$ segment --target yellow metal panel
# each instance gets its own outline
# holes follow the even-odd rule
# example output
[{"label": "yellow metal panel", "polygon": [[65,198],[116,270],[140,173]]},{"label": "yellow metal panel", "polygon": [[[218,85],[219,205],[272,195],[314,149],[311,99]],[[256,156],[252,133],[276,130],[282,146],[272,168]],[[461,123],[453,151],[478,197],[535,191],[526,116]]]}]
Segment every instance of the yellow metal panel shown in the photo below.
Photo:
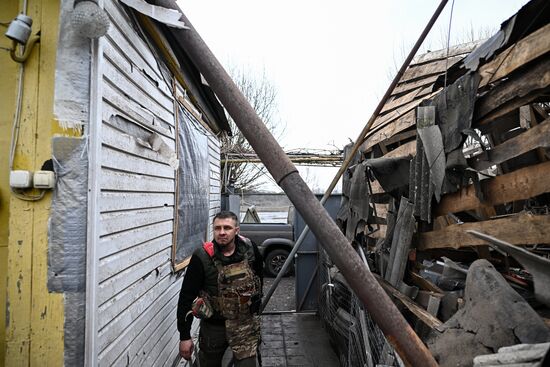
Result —
[{"label": "yellow metal panel", "polygon": [[[6,366],[28,366],[30,362],[30,348],[32,280],[32,268],[34,203],[19,200],[11,195],[10,208],[8,254],[8,308],[9,312],[7,334]],[[40,46],[37,45],[24,66],[25,70],[23,82],[23,95],[18,143],[16,149],[14,164],[14,169],[34,170],[35,144],[36,109],[38,102],[38,67]],[[36,21],[40,9],[30,4],[28,14]],[[33,33],[39,29],[40,22],[34,22],[33,27]]]},{"label": "yellow metal panel", "polygon": [[[47,231],[47,224],[50,213],[51,198],[49,193],[46,198],[36,203],[35,208],[33,239],[33,261],[31,325],[31,366],[63,366],[63,335],[64,317],[63,294],[49,293],[47,289],[47,250],[48,246]],[[38,107],[38,118],[36,122],[36,133],[37,131],[35,170],[39,170],[44,162],[51,158],[51,148],[52,126],[57,126],[53,118],[53,112],[57,42],[59,21],[59,5],[57,1],[42,2],[41,27],[41,42],[39,72],[40,78],[38,89],[39,96]]]},{"label": "yellow metal panel", "polygon": [[[51,197],[49,193],[39,202],[25,202],[11,196],[10,208],[8,254],[8,282],[9,322],[7,333],[6,366],[63,366],[63,296],[59,294],[50,294],[47,290],[47,221],[49,216]],[[35,171],[40,169],[44,161],[51,158],[51,139],[53,131],[53,104],[55,65],[59,15],[59,1],[50,1],[30,0],[28,13],[33,19],[33,34],[41,30],[41,42],[37,44],[25,66],[23,102],[19,140],[14,164],[15,168]]]},{"label": "yellow metal panel", "polygon": [[[10,194],[9,185],[9,150],[10,134],[15,107],[16,74],[18,69],[17,64],[13,62],[5,48],[12,46],[6,37],[0,37],[0,78],[0,121],[0,129],[3,133],[0,136],[0,366],[4,366],[6,346],[6,308],[7,278],[9,211]],[[0,9],[0,20],[8,20],[15,16],[18,12],[18,2],[14,0],[4,0]],[[5,30],[0,27],[0,33],[3,34]]]}]

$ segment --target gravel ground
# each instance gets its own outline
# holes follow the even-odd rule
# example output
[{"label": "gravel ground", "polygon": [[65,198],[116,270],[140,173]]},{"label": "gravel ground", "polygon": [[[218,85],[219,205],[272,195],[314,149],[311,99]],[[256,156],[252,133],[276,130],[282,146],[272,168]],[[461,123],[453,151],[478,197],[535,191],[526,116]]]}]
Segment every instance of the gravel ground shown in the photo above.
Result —
[{"label": "gravel ground", "polygon": [[[291,311],[296,309],[295,298],[295,279],[294,275],[289,277],[284,277],[281,281],[266,307],[264,312]],[[265,295],[274,283],[275,278],[264,277],[264,287],[263,289]]]}]

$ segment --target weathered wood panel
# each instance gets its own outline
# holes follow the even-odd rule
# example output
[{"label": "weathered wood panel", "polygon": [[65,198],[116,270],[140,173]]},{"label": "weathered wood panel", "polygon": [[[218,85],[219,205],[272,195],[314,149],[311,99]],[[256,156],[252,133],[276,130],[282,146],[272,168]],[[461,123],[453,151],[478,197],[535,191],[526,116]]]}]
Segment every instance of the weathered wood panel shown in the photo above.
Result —
[{"label": "weathered wood panel", "polygon": [[493,206],[509,202],[530,198],[550,191],[550,161],[543,163],[523,168],[507,174],[481,181],[481,186],[484,193],[486,193],[485,201],[481,202],[477,197],[475,193],[475,189],[473,185],[462,188],[459,192],[443,196],[439,204],[434,209],[436,215],[442,215],[480,208],[487,206]]},{"label": "weathered wood panel", "polygon": [[[155,118],[154,114],[150,112],[135,102],[122,95],[108,83],[104,83],[103,88],[104,99],[106,103],[104,102],[102,114],[103,120],[113,126],[112,117],[121,116],[130,121],[134,124],[142,126],[151,131],[155,131],[164,136],[175,139],[175,129],[160,120]],[[124,128],[120,126],[115,126],[123,131],[124,131]]]},{"label": "weathered wood panel", "polygon": [[100,218],[101,226],[100,235],[103,236],[113,233],[119,232],[130,229],[174,219],[174,207],[162,207],[160,208],[153,208],[122,212],[115,212],[103,213]]},{"label": "weathered wood panel", "polygon": [[544,122],[529,129],[519,135],[512,138],[485,152],[485,153],[470,160],[470,165],[475,169],[480,171],[488,168],[493,165],[501,163],[525,153],[538,148],[545,148],[550,147],[550,119],[544,120]]},{"label": "weathered wood panel", "polygon": [[214,195],[221,195],[221,187],[219,186],[217,187],[211,187],[210,192],[211,196]]},{"label": "weathered wood panel", "polygon": [[[142,366],[144,361],[152,349],[157,345],[161,335],[168,330],[175,331],[174,318],[173,313],[177,306],[177,296],[167,303],[165,307],[166,313],[162,310],[153,317],[149,323],[150,327],[143,329],[139,334],[128,346],[124,353],[120,355],[114,363],[116,365],[125,364],[129,361],[131,366]],[[181,287],[181,280],[174,282],[174,275],[168,279],[172,286],[178,289]],[[174,343],[170,347],[175,348],[178,343]],[[164,292],[171,291],[165,289]]]},{"label": "weathered wood panel", "polygon": [[210,177],[217,180],[218,181],[218,185],[220,185],[221,181],[221,174],[217,166],[215,165],[210,166],[212,167],[210,175]]},{"label": "weathered wood panel", "polygon": [[[173,352],[175,346],[179,346],[179,334],[176,328],[172,327],[161,330],[158,341],[150,351],[147,355],[146,359],[143,363],[143,365],[160,366],[164,365],[164,362],[170,357],[174,357],[174,355],[170,353],[171,349]],[[177,301],[174,306],[175,308],[177,305]],[[176,340],[176,334],[178,337]]]},{"label": "weathered wood panel", "polygon": [[113,149],[104,145],[101,150],[103,155],[102,166],[114,170],[140,174],[155,177],[174,179],[175,175],[174,169],[168,165],[131,155],[121,151]]},{"label": "weathered wood panel", "polygon": [[[385,114],[379,116],[375,121],[372,126],[372,130],[373,132],[391,123],[395,120],[401,117],[410,111],[415,109],[424,99],[429,99],[431,98],[440,92],[439,90],[417,100],[414,100],[392,111]],[[368,134],[370,137],[371,133]]]},{"label": "weathered wood panel", "polygon": [[111,65],[116,65],[117,71],[133,82],[140,90],[148,94],[160,105],[167,107],[173,104],[173,98],[168,87],[164,81],[160,83],[148,76],[140,69],[135,67],[133,63],[125,55],[121,54],[120,49],[115,48],[110,42],[105,42],[104,55]]},{"label": "weathered wood panel", "polygon": [[173,124],[172,105],[161,105],[148,94],[141,89],[124,75],[119,72],[114,65],[110,64],[108,60],[105,61],[104,77],[114,88],[119,90],[121,94],[124,94],[131,97],[132,100],[143,106],[159,118],[163,119],[163,121],[169,124]]},{"label": "weathered wood panel", "polygon": [[409,82],[399,83],[393,91],[392,96],[398,95],[402,95],[407,92],[411,90],[432,85],[438,79],[439,75],[435,75]]},{"label": "weathered wood panel", "polygon": [[415,56],[411,64],[412,65],[417,65],[432,62],[438,60],[443,60],[449,57],[461,55],[465,56],[485,41],[483,40],[479,40],[472,42],[466,43],[452,47],[449,49],[443,49],[435,51],[428,52],[421,55]]},{"label": "weathered wood panel", "polygon": [[[179,355],[179,349],[173,349],[171,355],[168,355],[168,353],[164,353],[161,355],[166,356],[166,360],[162,366],[163,367],[171,367],[181,362],[182,361],[180,356]],[[175,344],[177,346],[179,346],[179,333],[175,333],[172,341],[170,341],[167,345],[171,346]]]},{"label": "weathered wood panel", "polygon": [[171,254],[169,250],[165,250],[136,264],[133,264],[122,272],[111,278],[99,284],[98,301],[99,306],[116,295],[144,276],[148,276],[155,272],[160,266],[169,261]]},{"label": "weathered wood panel", "polygon": [[152,275],[140,279],[129,287],[119,293],[116,298],[112,298],[100,306],[98,310],[101,316],[99,319],[99,329],[103,329],[113,318],[122,313],[145,294],[156,287],[155,291],[158,296],[167,288],[159,285],[159,284],[166,280],[170,285],[174,282],[170,264],[167,263],[158,268],[159,272]]},{"label": "weathered wood panel", "polygon": [[[174,286],[171,288],[164,288],[160,296],[149,302],[148,307],[142,310],[143,305],[137,303],[134,310],[140,310],[140,312],[134,311],[134,320],[129,326],[123,329],[114,328],[114,325],[107,325],[100,337],[99,343],[105,346],[100,355],[100,366],[110,366],[118,357],[126,355],[128,346],[134,340],[143,332],[148,330],[154,330],[154,326],[150,323],[156,314],[168,314],[172,313],[175,326],[175,317],[173,305],[170,301],[176,299],[177,303],[177,295],[180,287]],[[146,345],[155,341],[147,339],[141,345]],[[116,338],[112,339],[113,333]],[[174,345],[174,350],[178,345]],[[168,278],[173,280],[173,277]]]},{"label": "weathered wood panel", "polygon": [[213,238],[213,233],[212,222],[213,218],[221,209],[221,189],[220,158],[220,142],[212,133],[209,137],[208,145],[209,153],[210,175],[210,204],[209,209],[208,232],[208,238]]},{"label": "weathered wood panel", "polygon": [[504,115],[515,109],[527,104],[536,99],[539,95],[544,93],[550,85],[550,55],[536,60],[530,68],[521,73],[514,73],[509,78],[493,88],[490,91],[477,101],[474,113],[474,119],[480,124],[484,124]]},{"label": "weathered wood panel", "polygon": [[383,114],[393,110],[406,104],[412,101],[423,97],[429,95],[432,91],[433,87],[431,85],[427,87],[419,87],[411,91],[404,95],[394,99],[385,104],[381,112]]},{"label": "weathered wood panel", "polygon": [[114,276],[124,270],[128,264],[137,263],[171,246],[172,240],[172,234],[168,234],[163,236],[127,249],[125,251],[117,253],[101,261],[98,271],[98,278],[101,283],[110,277]]},{"label": "weathered wood panel", "polygon": [[485,241],[466,233],[467,230],[476,230],[506,241],[515,245],[544,244],[550,244],[550,215],[534,215],[524,213],[508,217],[480,222],[467,223],[451,225],[441,230],[421,233],[418,236],[418,249],[423,250],[439,248],[453,248],[457,249],[462,247],[486,245]]},{"label": "weathered wood panel", "polygon": [[165,192],[174,193],[174,180],[172,179],[159,178],[123,172],[121,172],[106,169],[102,170],[101,183],[101,190],[120,191],[145,192]]},{"label": "weathered wood panel", "polygon": [[124,250],[166,234],[171,234],[173,230],[173,221],[166,221],[164,222],[156,223],[146,226],[131,229],[127,231],[115,233],[101,238],[98,250],[98,257],[101,259]]},{"label": "weathered wood panel", "polygon": [[[165,346],[161,351],[159,347],[158,356],[153,360],[154,352],[150,353],[151,357],[150,359],[155,366],[162,366],[173,365],[175,358],[177,355],[174,351],[174,345],[179,346],[179,333],[172,328],[168,329],[163,338],[162,341]],[[179,349],[176,350],[179,351]],[[169,352],[172,351],[172,353]]]},{"label": "weathered wood panel", "polygon": [[[102,143],[105,145],[121,151],[129,153],[133,155],[145,158],[149,160],[164,164],[168,164],[169,160],[165,157],[157,152],[138,143],[137,139],[138,138],[128,133],[122,132],[109,125],[108,123],[104,123],[102,130]],[[172,150],[175,150],[175,141],[171,139],[163,139]],[[150,135],[152,134],[143,129],[143,136]],[[136,125],[135,129],[140,129]]]},{"label": "weathered wood panel", "polygon": [[482,66],[479,71],[482,78],[479,87],[483,87],[489,83],[500,79],[504,77],[527,63],[549,52],[550,50],[550,24],[543,27],[517,42],[501,53],[493,60],[489,63]]},{"label": "weathered wood panel", "polygon": [[375,145],[383,141],[408,128],[416,124],[416,113],[414,109],[413,109],[408,112],[393,122],[381,127],[372,130],[368,133],[368,137],[362,145],[360,149],[364,152],[368,151]]},{"label": "weathered wood panel", "polygon": [[464,58],[463,56],[454,56],[447,59],[439,60],[431,62],[426,64],[414,65],[407,69],[399,83],[413,80],[424,77],[430,76],[436,74],[440,74]]},{"label": "weathered wood panel", "polygon": [[116,2],[110,1],[105,1],[105,8],[111,19],[111,25],[107,37],[111,39],[113,44],[123,51],[134,64],[142,70],[150,77],[155,79],[158,84],[164,81],[158,65],[157,61],[151,51],[148,44],[137,34],[129,18]]},{"label": "weathered wood panel", "polygon": [[116,65],[119,70],[126,75],[137,82],[142,89],[148,90],[157,95],[159,99],[163,99],[173,101],[174,99],[172,95],[171,90],[164,80],[158,80],[156,77],[152,77],[141,68],[137,67],[128,56],[125,51],[113,44],[115,41],[111,39],[110,42],[106,42],[103,50],[104,52],[104,56],[109,59],[112,64]]},{"label": "weathered wood panel", "polygon": [[[170,148],[176,149],[175,118],[171,85],[161,74],[162,60],[157,60],[154,50],[140,35],[119,2],[106,2],[105,7],[113,23],[105,42],[104,50],[102,156],[100,182],[100,230],[97,298],[99,328],[98,341],[99,365],[172,365],[177,355],[176,305],[182,279],[171,273],[171,246],[173,239],[175,196],[175,173],[164,156],[139,144],[138,139],[146,141],[154,131],[162,135]],[[220,140],[209,131],[208,154],[210,173],[209,223],[220,207]]]},{"label": "weathered wood panel", "polygon": [[[155,326],[148,330],[144,330],[130,345],[126,353],[130,356],[130,365],[141,366],[147,365],[154,366],[163,365],[155,363],[153,364],[145,363],[145,361],[151,357],[158,357],[162,347],[172,349],[179,345],[179,334],[174,326],[173,316],[168,312],[161,312],[151,320],[150,324]],[[177,308],[177,296],[166,305],[167,310]],[[165,335],[169,334],[171,338],[175,332],[178,336],[178,340],[172,342],[166,339]],[[167,352],[164,358],[175,357],[174,353]],[[150,343],[144,343],[148,340],[153,341]],[[143,348],[139,347],[142,343]],[[116,365],[120,359],[115,362]],[[179,283],[177,285],[179,289]]]},{"label": "weathered wood panel", "polygon": [[393,158],[401,157],[412,156],[416,155],[416,140],[405,143],[384,155],[385,158],[395,157]]},{"label": "weathered wood panel", "polygon": [[[157,301],[161,302],[162,295],[166,294],[166,290],[170,287],[171,281],[171,277],[166,277],[161,281],[159,282],[145,294],[133,303],[122,313],[118,315],[111,315],[113,316],[111,320],[99,333],[99,345],[102,350],[107,347],[130,327],[132,323],[137,322],[138,317],[149,309],[154,307]],[[126,343],[129,344],[130,340]]]},{"label": "weathered wood panel", "polygon": [[113,192],[102,192],[100,198],[100,208],[101,212],[129,210],[141,209],[155,207],[170,207],[174,206],[174,193],[145,193]]}]

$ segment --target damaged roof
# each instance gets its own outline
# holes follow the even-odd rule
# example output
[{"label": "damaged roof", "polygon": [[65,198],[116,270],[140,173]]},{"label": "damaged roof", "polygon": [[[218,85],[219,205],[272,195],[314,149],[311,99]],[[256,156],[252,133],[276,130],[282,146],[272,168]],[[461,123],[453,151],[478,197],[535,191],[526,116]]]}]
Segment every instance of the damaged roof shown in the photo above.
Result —
[{"label": "damaged roof", "polygon": [[[501,28],[494,36],[487,40],[476,41],[433,52],[428,52],[415,58],[405,72],[367,134],[361,149],[364,153],[370,151],[375,145],[400,133],[415,125],[415,108],[425,100],[433,98],[446,86],[451,84],[469,70],[478,70],[482,77],[480,88],[505,76],[510,72],[515,70],[498,65],[498,73],[489,67],[482,68],[500,52],[506,49],[506,57],[511,59],[515,55],[508,55],[509,47],[513,49],[519,40],[537,31],[547,27],[550,16],[550,2],[542,0],[533,0],[520,9],[517,13],[502,23]],[[546,52],[546,47],[541,47],[539,53],[531,56],[534,58],[540,56]]]},{"label": "damaged roof", "polygon": [[502,25],[500,30],[488,40],[425,54],[415,58],[394,89],[363,143],[362,152],[353,158],[355,164],[346,171],[343,180],[343,199],[337,220],[347,238],[366,249],[369,268],[379,276],[379,281],[408,317],[414,314],[409,320],[441,366],[477,366],[480,361],[495,361],[513,351],[515,356],[521,354],[509,345],[528,342],[529,351],[540,351],[537,358],[528,362],[539,363],[541,356],[548,356],[550,296],[548,260],[550,252],[550,1],[532,0]]},{"label": "damaged roof", "polygon": [[198,109],[202,118],[215,133],[223,131],[230,135],[232,134],[230,126],[224,109],[217,97],[200,73],[185,51],[176,40],[169,28],[186,28],[185,24],[179,20],[180,14],[173,10],[149,4],[142,0],[120,0],[134,12],[136,20],[156,46],[157,50],[172,73],[185,90],[186,95],[193,103],[194,108]]}]

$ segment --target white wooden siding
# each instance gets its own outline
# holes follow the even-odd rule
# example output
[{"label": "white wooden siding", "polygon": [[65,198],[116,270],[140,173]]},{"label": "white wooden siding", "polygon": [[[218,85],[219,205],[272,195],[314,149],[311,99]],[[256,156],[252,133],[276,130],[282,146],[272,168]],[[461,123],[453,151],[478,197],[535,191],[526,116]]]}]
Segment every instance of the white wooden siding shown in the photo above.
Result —
[{"label": "white wooden siding", "polygon": [[[102,38],[102,95],[100,141],[101,162],[90,162],[100,168],[99,181],[100,192],[98,200],[99,234],[96,251],[99,261],[97,269],[97,359],[100,366],[137,365],[171,366],[177,357],[179,336],[176,327],[176,308],[182,277],[172,273],[171,264],[175,203],[175,173],[167,158],[141,144],[153,133],[159,133],[172,149],[176,150],[174,104],[170,83],[164,79],[160,66],[148,44],[142,39],[117,1],[105,1],[104,5],[112,23],[108,35]],[[208,138],[210,173],[210,189],[209,224],[220,207],[220,144],[217,137],[210,133]]]},{"label": "white wooden siding", "polygon": [[208,140],[210,171],[210,192],[209,221],[208,234],[209,232],[209,238],[213,237],[212,221],[215,214],[219,212],[221,208],[220,169],[220,142],[218,138],[213,135],[210,135]]}]

